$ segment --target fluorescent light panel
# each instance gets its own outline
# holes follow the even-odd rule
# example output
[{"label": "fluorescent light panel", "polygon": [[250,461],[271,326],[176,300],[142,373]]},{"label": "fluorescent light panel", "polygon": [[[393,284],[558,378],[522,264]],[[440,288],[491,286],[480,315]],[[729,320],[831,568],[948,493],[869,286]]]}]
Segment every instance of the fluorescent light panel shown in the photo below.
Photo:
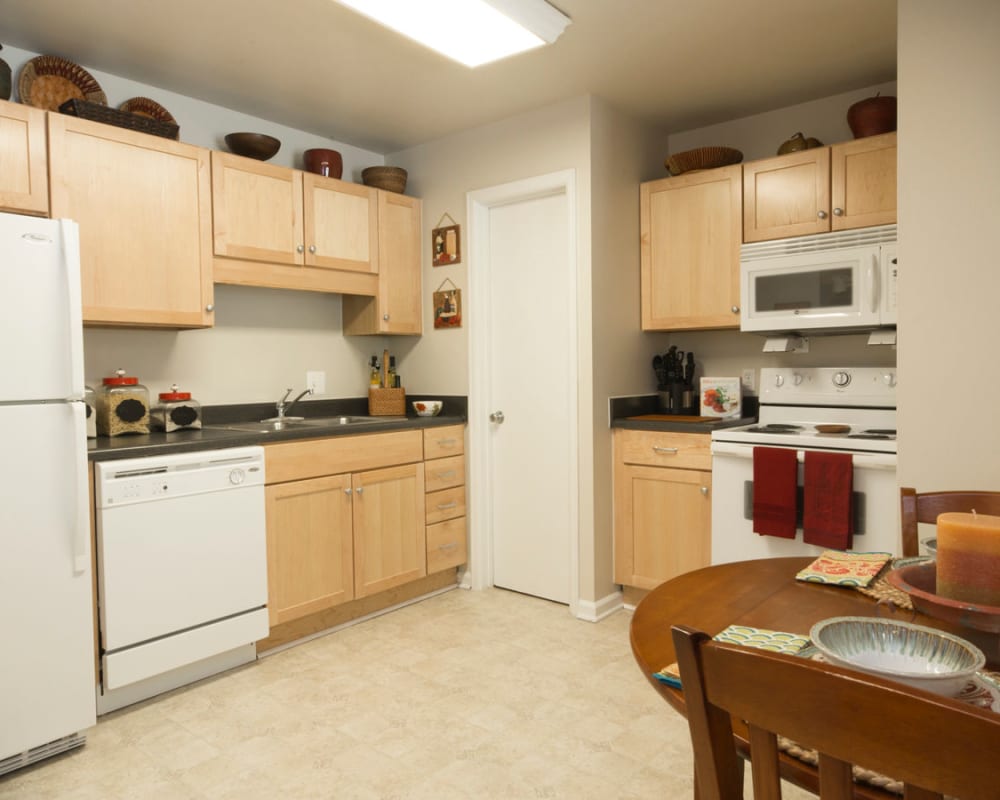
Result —
[{"label": "fluorescent light panel", "polygon": [[341,4],[357,11],[383,25],[467,66],[474,67],[554,42],[571,21],[543,0],[416,0],[336,0]]}]

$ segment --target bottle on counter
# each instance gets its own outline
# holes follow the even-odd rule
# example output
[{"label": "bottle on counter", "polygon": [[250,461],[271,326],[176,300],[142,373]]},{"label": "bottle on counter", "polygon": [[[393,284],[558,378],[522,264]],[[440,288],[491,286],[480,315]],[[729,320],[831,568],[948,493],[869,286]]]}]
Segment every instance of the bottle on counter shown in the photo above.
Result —
[{"label": "bottle on counter", "polygon": [[97,396],[95,390],[89,386],[84,386],[84,395],[87,438],[96,438],[97,434],[97,427],[96,423],[97,415]]},{"label": "bottle on counter", "polygon": [[125,376],[125,370],[118,369],[114,377],[103,378],[101,391],[98,395],[96,428],[98,434],[114,437],[121,434],[134,433],[149,434],[149,393],[145,386],[141,385],[136,377]]},{"label": "bottle on counter", "polygon": [[389,361],[389,365],[386,384],[385,388],[397,388],[397,383],[396,362],[395,356],[390,356]]},{"label": "bottle on counter", "polygon": [[381,383],[380,369],[378,363],[377,356],[373,355],[370,360],[370,388],[379,388]]},{"label": "bottle on counter", "polygon": [[151,412],[151,425],[154,430],[169,432],[185,429],[202,429],[202,419],[201,406],[196,400],[192,400],[190,392],[179,392],[177,384],[172,384],[170,392],[163,392],[158,395],[159,403]]}]

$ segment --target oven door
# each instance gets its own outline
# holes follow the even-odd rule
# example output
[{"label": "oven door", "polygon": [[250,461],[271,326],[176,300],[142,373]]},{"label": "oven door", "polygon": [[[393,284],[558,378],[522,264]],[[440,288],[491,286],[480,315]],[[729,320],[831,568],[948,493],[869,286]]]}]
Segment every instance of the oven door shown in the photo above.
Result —
[{"label": "oven door", "polygon": [[880,292],[881,274],[880,248],[876,246],[861,246],[825,251],[770,256],[741,261],[741,330],[755,332],[802,331],[837,328],[859,329],[876,327],[881,324]]},{"label": "oven door", "polygon": [[[804,543],[800,527],[794,540],[760,535],[752,530],[753,445],[713,441],[712,448],[712,564],[761,558],[820,555],[824,548]],[[898,490],[896,482],[896,455],[884,453],[853,453],[854,470],[853,483],[858,514],[852,549],[861,552],[882,551],[898,554],[901,548]],[[798,450],[799,486],[802,487],[804,453]]]}]

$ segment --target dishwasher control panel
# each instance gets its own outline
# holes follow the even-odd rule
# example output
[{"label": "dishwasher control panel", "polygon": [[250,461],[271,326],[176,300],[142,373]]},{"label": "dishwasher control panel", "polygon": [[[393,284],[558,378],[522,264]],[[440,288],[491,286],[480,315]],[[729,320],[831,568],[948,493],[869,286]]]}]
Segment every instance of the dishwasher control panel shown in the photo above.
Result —
[{"label": "dishwasher control panel", "polygon": [[169,498],[263,485],[265,476],[263,448],[258,446],[245,447],[100,462],[95,465],[96,506],[100,508],[155,501]]}]

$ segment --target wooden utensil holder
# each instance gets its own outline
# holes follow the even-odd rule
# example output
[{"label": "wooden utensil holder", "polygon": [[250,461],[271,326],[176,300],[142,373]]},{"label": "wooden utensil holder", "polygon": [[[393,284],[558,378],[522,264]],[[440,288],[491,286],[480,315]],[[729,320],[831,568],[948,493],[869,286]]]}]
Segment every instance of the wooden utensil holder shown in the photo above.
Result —
[{"label": "wooden utensil holder", "polygon": [[370,388],[368,401],[369,415],[374,416],[395,416],[406,415],[406,403],[405,388]]}]

